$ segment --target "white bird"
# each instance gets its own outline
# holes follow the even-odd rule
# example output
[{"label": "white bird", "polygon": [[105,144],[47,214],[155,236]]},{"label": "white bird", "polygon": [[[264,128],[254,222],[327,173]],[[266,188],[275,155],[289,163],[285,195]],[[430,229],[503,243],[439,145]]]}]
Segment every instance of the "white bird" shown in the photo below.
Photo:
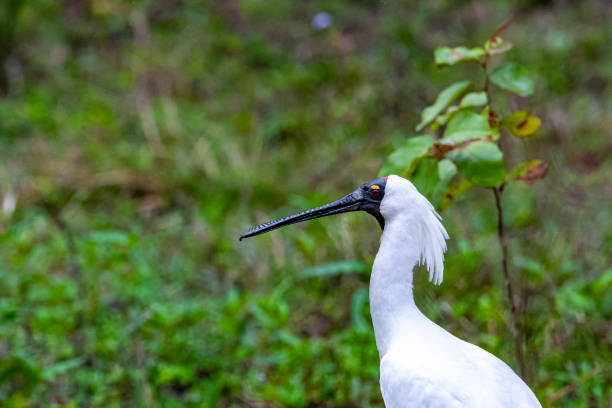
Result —
[{"label": "white bird", "polygon": [[241,239],[266,232],[290,224],[339,213],[362,210],[374,215],[383,229],[380,246],[373,265],[369,291],[371,314],[380,361],[380,383],[383,399],[387,408],[425,407],[498,408],[533,408],[541,406],[535,395],[507,364],[483,349],[457,338],[427,318],[416,306],[413,295],[413,268],[419,264],[426,264],[431,282],[441,284],[443,276],[443,261],[448,235],[440,221],[440,217],[427,199],[419,193],[411,182],[399,176],[392,175],[364,184],[352,193],[330,204],[254,227],[243,234]]}]

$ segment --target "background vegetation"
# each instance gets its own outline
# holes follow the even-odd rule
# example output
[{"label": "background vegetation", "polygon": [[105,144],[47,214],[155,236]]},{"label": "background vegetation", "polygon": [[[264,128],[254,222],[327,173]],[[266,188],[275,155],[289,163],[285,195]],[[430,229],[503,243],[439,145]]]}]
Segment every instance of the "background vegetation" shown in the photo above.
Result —
[{"label": "background vegetation", "polygon": [[[438,69],[432,60],[435,47],[482,44],[511,12],[517,17],[503,37],[517,45],[507,56],[531,69],[536,91],[528,101],[518,97],[507,100],[507,112],[525,108],[543,120],[538,134],[528,140],[501,138],[508,167],[536,157],[549,162],[548,177],[529,188],[513,183],[503,202],[508,227],[511,277],[518,293],[529,383],[545,406],[609,408],[612,397],[612,182],[612,47],[612,8],[607,1],[354,1],[342,0],[302,2],[279,0],[202,1],[188,0],[7,0],[0,3],[0,202],[0,399],[3,407],[150,406],[355,407],[382,406],[378,385],[378,359],[367,308],[368,272],[380,238],[375,219],[359,214],[348,214],[289,228],[238,244],[237,237],[250,225],[333,200],[376,176],[387,156],[413,135],[421,112],[447,84],[467,78],[479,83],[483,74],[471,64]],[[417,303],[428,316],[450,331],[498,355],[515,367],[509,311],[500,273],[494,198],[485,188],[463,192],[443,214],[450,236],[444,282],[439,288],[427,283],[424,272],[415,275]],[[318,30],[312,20],[320,12],[330,13],[331,26]]]}]

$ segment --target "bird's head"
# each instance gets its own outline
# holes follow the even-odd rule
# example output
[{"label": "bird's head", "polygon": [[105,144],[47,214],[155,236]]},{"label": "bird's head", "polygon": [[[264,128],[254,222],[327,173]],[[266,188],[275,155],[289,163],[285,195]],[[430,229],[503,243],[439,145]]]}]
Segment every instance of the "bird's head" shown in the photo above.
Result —
[{"label": "bird's head", "polygon": [[384,229],[385,219],[380,211],[381,204],[384,198],[388,177],[384,177],[365,183],[353,192],[340,199],[328,204],[279,219],[268,222],[251,228],[240,236],[240,240],[274,230],[284,226],[313,219],[346,212],[359,211],[364,211],[369,213],[375,217],[379,223],[381,229]]},{"label": "bird's head", "polygon": [[445,240],[449,237],[440,222],[440,218],[433,207],[425,197],[419,193],[415,186],[410,181],[395,175],[391,175],[365,183],[351,193],[340,199],[328,204],[256,226],[243,233],[240,240],[267,232],[288,225],[326,216],[347,212],[358,211],[364,211],[374,216],[383,230],[386,224],[392,223],[399,224],[400,230],[411,231],[418,235],[420,263],[427,264],[430,280],[437,284],[442,282],[443,254],[446,249]]}]

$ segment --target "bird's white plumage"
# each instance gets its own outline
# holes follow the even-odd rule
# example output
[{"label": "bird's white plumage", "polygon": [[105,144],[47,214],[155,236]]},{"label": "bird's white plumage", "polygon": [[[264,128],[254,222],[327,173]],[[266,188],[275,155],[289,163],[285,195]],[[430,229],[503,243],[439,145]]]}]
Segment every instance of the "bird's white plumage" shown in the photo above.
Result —
[{"label": "bird's white plumage", "polygon": [[370,304],[377,345],[381,359],[380,380],[383,397],[387,408],[426,407],[440,407],[533,408],[541,406],[531,390],[504,362],[482,349],[455,337],[425,317],[416,306],[412,292],[412,275],[415,264],[426,263],[430,280],[437,284],[441,283],[443,274],[443,257],[448,237],[438,215],[430,204],[409,181],[397,176],[389,176],[380,208],[381,213],[385,219],[385,227],[381,240],[381,245],[374,263],[370,285]]}]

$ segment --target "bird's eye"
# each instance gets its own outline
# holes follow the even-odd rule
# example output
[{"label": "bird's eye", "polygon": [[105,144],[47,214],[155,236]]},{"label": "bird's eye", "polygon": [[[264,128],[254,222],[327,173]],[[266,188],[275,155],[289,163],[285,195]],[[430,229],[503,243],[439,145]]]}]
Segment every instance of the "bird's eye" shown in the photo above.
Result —
[{"label": "bird's eye", "polygon": [[378,185],[372,185],[370,188],[371,193],[374,198],[379,198],[381,197],[381,193],[380,188]]}]

